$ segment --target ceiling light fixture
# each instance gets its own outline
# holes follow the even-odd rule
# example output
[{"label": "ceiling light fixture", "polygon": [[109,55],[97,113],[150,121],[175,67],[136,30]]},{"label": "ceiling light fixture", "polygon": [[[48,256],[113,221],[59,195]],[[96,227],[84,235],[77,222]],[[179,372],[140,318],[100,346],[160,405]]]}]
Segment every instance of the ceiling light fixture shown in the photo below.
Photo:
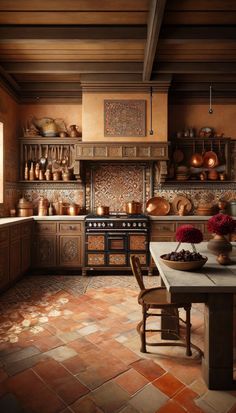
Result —
[{"label": "ceiling light fixture", "polygon": [[154,134],[154,132],[152,128],[152,87],[150,87],[150,129],[149,134],[152,135]]},{"label": "ceiling light fixture", "polygon": [[212,103],[212,85],[210,85],[210,88],[209,93],[210,91],[209,98],[209,107],[208,112],[209,114],[213,114]]}]

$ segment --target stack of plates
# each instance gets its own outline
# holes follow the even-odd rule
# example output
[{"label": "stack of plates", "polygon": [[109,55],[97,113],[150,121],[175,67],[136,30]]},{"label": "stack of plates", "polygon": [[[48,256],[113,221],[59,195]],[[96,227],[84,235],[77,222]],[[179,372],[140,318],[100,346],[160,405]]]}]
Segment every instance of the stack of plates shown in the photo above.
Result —
[{"label": "stack of plates", "polygon": [[182,166],[178,166],[176,170],[176,180],[183,181],[187,180],[189,177],[189,168],[187,166],[181,165]]}]

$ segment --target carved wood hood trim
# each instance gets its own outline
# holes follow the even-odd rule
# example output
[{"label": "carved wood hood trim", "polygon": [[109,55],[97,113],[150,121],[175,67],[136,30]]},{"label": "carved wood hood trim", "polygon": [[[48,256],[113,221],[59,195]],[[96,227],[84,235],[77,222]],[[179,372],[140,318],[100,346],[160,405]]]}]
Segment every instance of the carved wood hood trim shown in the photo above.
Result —
[{"label": "carved wood hood trim", "polygon": [[88,160],[102,160],[107,161],[111,160],[130,161],[147,161],[168,160],[168,142],[151,142],[147,143],[133,142],[119,142],[115,143],[101,142],[81,142],[75,145],[75,161]]}]

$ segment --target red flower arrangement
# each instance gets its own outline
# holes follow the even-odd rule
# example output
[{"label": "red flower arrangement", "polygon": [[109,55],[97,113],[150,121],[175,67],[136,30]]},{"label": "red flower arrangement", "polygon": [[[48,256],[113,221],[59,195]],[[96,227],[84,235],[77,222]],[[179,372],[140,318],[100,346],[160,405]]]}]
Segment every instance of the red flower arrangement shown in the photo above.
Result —
[{"label": "red flower arrangement", "polygon": [[203,241],[203,235],[201,231],[201,230],[198,229],[191,225],[183,225],[179,227],[176,232],[176,240],[180,243],[177,245],[176,252],[182,242],[189,243],[191,243],[193,250],[196,251],[196,249],[194,245]]},{"label": "red flower arrangement", "polygon": [[208,220],[207,227],[209,231],[218,235],[226,235],[235,231],[236,229],[236,221],[230,216],[226,214],[219,213]]}]

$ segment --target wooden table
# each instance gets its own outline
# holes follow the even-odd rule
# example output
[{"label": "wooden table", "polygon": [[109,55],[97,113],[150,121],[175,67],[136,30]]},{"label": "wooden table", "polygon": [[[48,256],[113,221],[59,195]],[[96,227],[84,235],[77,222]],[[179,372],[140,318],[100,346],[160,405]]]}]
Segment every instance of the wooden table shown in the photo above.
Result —
[{"label": "wooden table", "polygon": [[[236,292],[236,248],[233,248],[233,252],[231,257],[234,261],[231,266],[220,266],[216,261],[216,257],[207,248],[207,243],[203,242],[197,246],[197,251],[209,258],[203,269],[192,272],[180,271],[171,269],[161,262],[160,255],[169,252],[174,251],[177,245],[177,242],[150,242],[150,251],[162,279],[167,289],[168,298],[170,302],[176,302],[205,303],[204,326],[204,356],[202,362],[202,370],[204,379],[209,389],[220,390],[227,390],[236,388],[233,378],[233,299]],[[180,248],[191,250],[190,244],[182,243]],[[236,243],[232,243],[235,247]]]}]

